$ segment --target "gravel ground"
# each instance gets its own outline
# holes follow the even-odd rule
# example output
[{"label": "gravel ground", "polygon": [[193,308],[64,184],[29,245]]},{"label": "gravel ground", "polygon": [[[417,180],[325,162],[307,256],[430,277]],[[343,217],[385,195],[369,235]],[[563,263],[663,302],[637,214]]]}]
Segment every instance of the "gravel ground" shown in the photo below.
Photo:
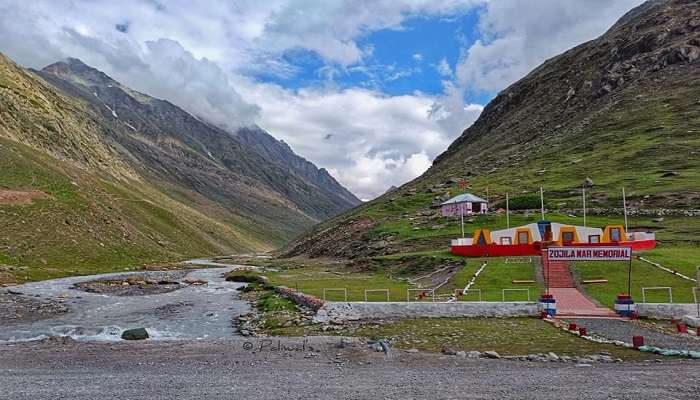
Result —
[{"label": "gravel ground", "polygon": [[10,290],[0,291],[0,326],[4,323],[10,323],[16,321],[35,321],[48,318],[68,312],[68,307],[58,302],[17,294]]},{"label": "gravel ground", "polygon": [[665,333],[659,330],[643,326],[644,322],[604,319],[575,319],[576,325],[586,327],[589,333],[593,333],[612,340],[618,340],[631,343],[633,336],[643,336],[645,340],[645,344],[665,348],[670,348],[680,350],[689,350],[700,351],[700,338],[695,336]]},{"label": "gravel ground", "polygon": [[[118,296],[139,296],[166,293],[185,287],[177,282],[185,277],[189,271],[185,270],[178,270],[176,271],[165,271],[137,273],[125,275],[110,279],[101,279],[74,284],[75,289],[87,292],[95,293],[108,294]],[[128,285],[123,285],[123,282],[132,283]]]},{"label": "gravel ground", "polygon": [[161,342],[76,343],[69,340],[51,340],[0,346],[0,399],[131,399],[135,398],[164,399],[184,398],[199,399],[397,399],[491,399],[495,398],[546,399],[576,398],[581,399],[613,398],[618,399],[696,399],[700,388],[699,363],[689,360],[670,360],[662,362],[595,364],[588,366],[481,359],[468,359],[429,353],[410,353],[393,351],[388,355],[371,351],[363,344],[338,349],[339,338],[288,338],[266,342],[261,339],[238,338],[217,341]]}]

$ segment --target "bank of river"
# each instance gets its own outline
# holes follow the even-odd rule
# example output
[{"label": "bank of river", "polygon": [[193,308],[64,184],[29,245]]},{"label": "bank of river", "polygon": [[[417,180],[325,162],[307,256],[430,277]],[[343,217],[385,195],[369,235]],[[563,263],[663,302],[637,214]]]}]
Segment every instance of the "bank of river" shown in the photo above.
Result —
[{"label": "bank of river", "polygon": [[[55,304],[65,307],[66,311],[34,318],[20,318],[4,322],[0,328],[0,342],[26,341],[66,335],[77,340],[119,341],[122,330],[144,326],[154,340],[181,339],[219,339],[238,335],[232,323],[238,316],[251,311],[249,303],[240,299],[238,289],[242,284],[225,281],[224,274],[240,266],[221,264],[222,268],[193,269],[180,272],[183,283],[179,289],[162,293],[133,296],[119,296],[108,293],[92,293],[77,289],[76,284],[89,281],[118,279],[135,275],[135,273],[120,273],[66,278],[29,283],[0,290],[6,297],[11,296],[25,302]],[[221,266],[208,260],[193,260],[192,265],[200,265],[203,261],[208,266]],[[186,281],[207,281],[205,285],[190,285]]]}]

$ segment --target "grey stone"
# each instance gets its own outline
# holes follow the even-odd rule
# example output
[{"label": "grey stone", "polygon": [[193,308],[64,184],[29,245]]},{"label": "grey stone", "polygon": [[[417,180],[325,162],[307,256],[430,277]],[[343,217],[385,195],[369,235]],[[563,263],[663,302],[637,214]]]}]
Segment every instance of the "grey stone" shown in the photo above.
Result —
[{"label": "grey stone", "polygon": [[444,345],[442,348],[442,353],[448,355],[456,355],[457,353],[457,351],[453,348],[447,345]]},{"label": "grey stone", "polygon": [[495,359],[499,359],[502,357],[495,351],[487,351],[482,354],[485,356],[485,357]]},{"label": "grey stone", "polygon": [[133,329],[125,330],[120,337],[125,340],[142,340],[147,339],[149,338],[149,334],[145,328],[137,328]]},{"label": "grey stone", "polygon": [[552,352],[549,352],[547,355],[547,359],[550,361],[559,361],[559,356],[556,356],[558,355]]},{"label": "grey stone", "polygon": [[480,358],[482,354],[478,351],[470,351],[467,353],[467,357],[470,358]]},{"label": "grey stone", "polygon": [[418,353],[419,351],[418,349],[412,348],[404,351],[407,353]]},{"label": "grey stone", "polygon": [[465,358],[467,355],[465,351],[459,351],[455,354],[460,357]]}]

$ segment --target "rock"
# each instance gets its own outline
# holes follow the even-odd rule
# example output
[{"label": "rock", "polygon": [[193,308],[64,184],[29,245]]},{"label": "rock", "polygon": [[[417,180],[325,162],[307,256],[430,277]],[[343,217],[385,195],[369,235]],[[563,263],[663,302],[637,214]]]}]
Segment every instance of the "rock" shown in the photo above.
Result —
[{"label": "rock", "polygon": [[482,354],[481,352],[477,351],[470,351],[467,353],[467,357],[470,358],[480,358]]},{"label": "rock", "polygon": [[662,217],[658,218],[654,218],[650,221],[657,223],[663,222],[664,220],[664,218]]},{"label": "rock", "polygon": [[251,332],[249,330],[243,329],[239,331],[240,334],[245,337],[251,336]]},{"label": "rock", "polygon": [[137,329],[132,329],[126,330],[122,333],[121,338],[125,340],[141,340],[148,339],[149,335],[146,329],[144,328],[135,328]]},{"label": "rock", "polygon": [[404,351],[407,353],[418,353],[419,351],[418,349],[412,348]]},{"label": "rock", "polygon": [[680,176],[680,174],[676,172],[672,171],[670,171],[661,175],[661,177],[675,177]]},{"label": "rock", "polygon": [[485,356],[485,357],[493,359],[499,359],[502,357],[495,351],[487,351],[482,354]]},{"label": "rock", "polygon": [[593,181],[590,177],[586,177],[583,182],[584,187],[592,187],[594,186],[594,182]]},{"label": "rock", "polygon": [[559,361],[560,358],[555,353],[551,352],[550,351],[547,355],[547,359],[550,361]]},{"label": "rock", "polygon": [[447,345],[444,345],[442,349],[442,353],[448,355],[456,355],[457,353],[457,351],[453,348]]},{"label": "rock", "polygon": [[456,354],[457,356],[462,358],[466,358],[467,354],[465,351],[458,351]]}]

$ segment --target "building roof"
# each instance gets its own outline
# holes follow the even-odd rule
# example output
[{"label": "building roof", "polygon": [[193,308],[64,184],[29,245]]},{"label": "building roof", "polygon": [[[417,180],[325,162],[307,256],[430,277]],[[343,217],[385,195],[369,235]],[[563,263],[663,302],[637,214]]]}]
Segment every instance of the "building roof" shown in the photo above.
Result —
[{"label": "building roof", "polygon": [[441,204],[444,205],[455,204],[459,203],[470,202],[474,203],[475,202],[484,203],[487,201],[484,199],[469,193],[465,193],[454,197]]}]

